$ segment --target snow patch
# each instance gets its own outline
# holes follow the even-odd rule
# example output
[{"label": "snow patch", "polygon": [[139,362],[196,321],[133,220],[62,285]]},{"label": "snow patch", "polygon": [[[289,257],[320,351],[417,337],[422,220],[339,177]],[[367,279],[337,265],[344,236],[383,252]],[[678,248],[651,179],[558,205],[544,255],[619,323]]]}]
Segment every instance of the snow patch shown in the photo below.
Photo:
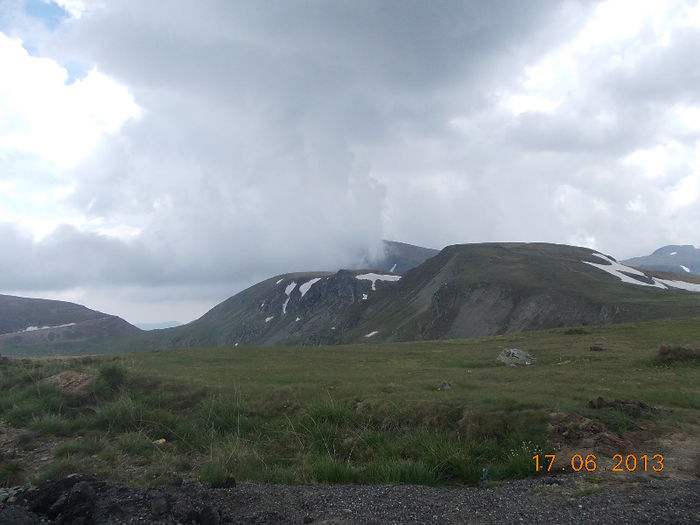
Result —
[{"label": "snow patch", "polygon": [[[604,255],[597,253],[593,253],[594,256],[601,258],[611,264],[599,264],[586,261],[581,261],[587,264],[596,267],[618,278],[623,282],[636,285],[653,287],[661,289],[675,288],[695,292],[700,292],[700,284],[690,283],[684,281],[666,280],[648,276],[642,272],[630,267],[623,265]],[[653,281],[651,283],[638,280],[627,274],[637,275],[642,276]]]},{"label": "snow patch", "polygon": [[314,278],[301,285],[299,289],[301,293],[301,297],[303,298],[303,297],[309,290],[313,285],[322,279],[323,278]]},{"label": "snow patch", "polygon": [[700,293],[700,284],[695,283],[691,283],[683,281],[656,279],[661,283],[667,286],[688,291]]},{"label": "snow patch", "polygon": [[394,272],[397,266],[396,262],[389,271],[392,273]]},{"label": "snow patch", "polygon": [[652,283],[644,282],[636,279],[627,274],[637,275],[647,279],[649,277],[642,272],[617,262],[611,258],[599,253],[593,253],[594,256],[601,258],[610,264],[599,264],[586,261],[581,261],[587,264],[596,267],[618,278],[623,282],[643,286],[647,286],[666,289],[666,287],[652,278]]},{"label": "snow patch", "polygon": [[298,317],[296,317],[295,322],[299,322],[300,320],[300,318]]},{"label": "snow patch", "polygon": [[279,279],[277,282],[276,280],[276,285],[278,285],[285,279],[283,278]]},{"label": "snow patch", "polygon": [[287,295],[287,298],[284,303],[282,309],[282,315],[286,315],[287,306],[290,300],[290,295],[296,286],[296,282],[292,282],[287,286],[285,290],[285,294]]},{"label": "snow patch", "polygon": [[265,319],[265,323],[269,323],[272,319],[273,320],[275,316],[270,316]]},{"label": "snow patch", "polygon": [[363,337],[368,338],[370,338],[374,336],[380,332],[377,331],[373,331],[369,333],[364,335]]},{"label": "snow patch", "polygon": [[675,252],[672,252],[668,255],[672,256],[677,255],[677,251],[673,251]]},{"label": "snow patch", "polygon": [[685,272],[690,273],[690,269],[687,267],[683,265],[680,265],[680,266]]},{"label": "snow patch", "polygon": [[401,279],[401,276],[393,275],[370,273],[358,275],[357,274],[356,279],[365,280],[371,281],[372,285],[371,290],[376,291],[376,280],[387,281],[397,281]]},{"label": "snow patch", "polygon": [[20,333],[25,332],[29,332],[48,329],[62,328],[65,327],[73,326],[77,323],[74,322],[73,323],[69,323],[65,324],[49,326],[43,326],[39,327],[37,326],[29,326],[24,329],[19,331]]},{"label": "snow patch", "polygon": [[368,298],[368,294],[362,294],[362,300],[367,300]]}]

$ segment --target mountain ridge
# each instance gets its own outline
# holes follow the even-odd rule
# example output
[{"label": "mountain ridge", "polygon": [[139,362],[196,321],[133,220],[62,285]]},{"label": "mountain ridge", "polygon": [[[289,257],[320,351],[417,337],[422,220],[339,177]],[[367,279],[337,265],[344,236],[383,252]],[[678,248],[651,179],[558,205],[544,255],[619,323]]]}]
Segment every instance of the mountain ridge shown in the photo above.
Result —
[{"label": "mountain ridge", "polygon": [[[376,268],[338,270],[334,272],[295,272],[270,277],[232,296],[215,306],[198,319],[181,326],[142,332],[136,328],[118,333],[100,351],[118,352],[205,346],[228,346],[312,345],[464,338],[570,326],[581,326],[657,319],[700,316],[700,292],[700,276],[635,269],[621,264],[611,257],[587,248],[547,243],[473,243],[449,246],[400,274]],[[384,267],[399,269],[397,262],[384,256]],[[420,257],[433,254],[431,250],[413,252]],[[0,336],[0,350],[4,349],[5,336]],[[55,350],[57,346],[46,343],[46,348]],[[71,345],[60,347],[67,352]],[[404,269],[412,263],[404,261]]]},{"label": "mountain ridge", "polygon": [[11,355],[44,354],[51,353],[55,350],[78,348],[99,351],[101,345],[107,344],[111,341],[139,334],[141,330],[119,317],[90,309],[82,305],[65,301],[22,297],[0,294],[0,351]]},{"label": "mountain ridge", "polygon": [[[481,336],[549,328],[700,315],[700,296],[667,283],[680,282],[677,274],[654,275],[622,266],[612,258],[586,248],[544,243],[478,243],[449,246],[399,277],[377,270],[341,270],[335,273],[327,272],[284,274],[261,282],[219,304],[199,319],[182,327],[162,332],[148,344],[162,348],[186,346],[303,345],[455,338]],[[298,292],[300,287],[313,281],[305,296]],[[683,281],[687,287],[700,289],[700,278],[696,283]],[[363,282],[362,275],[378,276],[380,280]]]}]

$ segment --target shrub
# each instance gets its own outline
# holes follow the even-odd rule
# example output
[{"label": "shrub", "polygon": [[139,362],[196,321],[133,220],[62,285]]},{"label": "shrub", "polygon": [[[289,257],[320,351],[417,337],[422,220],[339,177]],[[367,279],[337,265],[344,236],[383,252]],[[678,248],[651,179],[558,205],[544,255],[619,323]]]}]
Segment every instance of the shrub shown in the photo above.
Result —
[{"label": "shrub", "polygon": [[361,479],[357,470],[346,462],[340,461],[333,459],[324,457],[314,462],[313,467],[313,476],[316,481],[322,483],[355,483]]},{"label": "shrub", "polygon": [[128,454],[139,456],[147,456],[152,454],[155,449],[151,439],[141,432],[129,432],[120,435],[117,440],[117,445],[118,449]]},{"label": "shrub", "polygon": [[94,438],[87,438],[81,440],[71,441],[63,443],[54,448],[53,455],[58,458],[62,457],[66,457],[74,455],[84,455],[88,456],[96,454],[106,448],[106,445],[104,441]]},{"label": "shrub", "polygon": [[10,460],[8,461],[3,461],[0,465],[0,486],[9,487],[19,485],[23,480],[23,475],[24,469],[21,463],[16,460]]},{"label": "shrub", "polygon": [[38,473],[34,481],[36,482],[40,482],[48,480],[54,480],[62,478],[74,473],[82,473],[86,467],[83,466],[81,462],[71,458],[67,458],[54,461]]},{"label": "shrub", "polygon": [[364,481],[371,483],[393,483],[416,484],[433,486],[438,484],[439,480],[433,471],[422,460],[404,459],[393,459],[386,461],[379,461],[371,463],[367,466],[363,472]]},{"label": "shrub", "polygon": [[658,350],[655,361],[659,364],[664,364],[666,365],[679,362],[688,363],[700,364],[700,349],[694,349],[677,346],[671,346],[661,345]]}]

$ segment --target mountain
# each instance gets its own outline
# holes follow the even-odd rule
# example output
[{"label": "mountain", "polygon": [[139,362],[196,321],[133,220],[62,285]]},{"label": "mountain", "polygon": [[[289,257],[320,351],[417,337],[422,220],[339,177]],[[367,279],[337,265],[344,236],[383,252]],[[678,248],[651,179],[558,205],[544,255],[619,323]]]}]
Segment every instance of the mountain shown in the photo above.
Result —
[{"label": "mountain", "polygon": [[407,273],[397,286],[368,305],[357,327],[346,335],[348,341],[359,341],[364,335],[377,332],[373,339],[392,340],[410,340],[483,336],[557,327],[647,320],[656,318],[694,316],[700,315],[700,297],[691,291],[700,292],[700,278],[675,275],[666,280],[621,265],[612,258],[585,248],[542,243],[483,243],[451,246]]},{"label": "mountain", "polygon": [[297,344],[301,345],[332,344],[341,342],[341,335],[356,324],[370,299],[401,279],[399,275],[386,272],[363,270],[341,270],[337,272],[313,272],[278,275],[255,285],[237,294],[216,306],[199,319],[181,327],[150,332],[149,343],[158,348],[180,347]]},{"label": "mountain", "polygon": [[92,310],[80,305],[63,301],[19,297],[7,295],[0,295],[0,352],[11,355],[51,354],[53,350],[68,349],[79,349],[87,351],[98,350],[113,341],[139,334],[140,330],[119,317]]},{"label": "mountain", "polygon": [[301,273],[280,275],[257,284],[219,304],[199,319],[181,327],[150,332],[150,338],[143,343],[150,348],[289,344],[304,345],[473,337],[556,327],[598,324],[700,315],[700,280],[694,276],[662,275],[639,271],[619,264],[612,258],[585,248],[539,243],[488,243],[449,246],[402,276],[376,270],[344,270],[334,273]]},{"label": "mountain", "polygon": [[541,243],[487,243],[449,246],[400,275],[386,270],[406,268],[432,252],[394,242],[395,253],[387,249],[380,268],[282,274],[260,282],[218,304],[200,318],[186,325],[143,332],[122,320],[69,303],[4,297],[6,330],[14,331],[0,335],[0,352],[15,354],[76,354],[118,352],[204,346],[275,345],[307,345],[462,338],[513,333],[530,330],[700,316],[700,276],[635,269],[587,248]]},{"label": "mountain", "polygon": [[439,250],[421,247],[405,243],[383,240],[383,253],[381,257],[374,259],[370,259],[367,265],[363,265],[377,270],[399,274],[404,274],[409,270],[419,265],[429,258],[438,254]]},{"label": "mountain", "polygon": [[669,245],[658,249],[650,255],[646,256],[637,257],[623,261],[624,264],[642,269],[663,271],[666,272],[685,273],[700,274],[700,248],[690,245]]}]

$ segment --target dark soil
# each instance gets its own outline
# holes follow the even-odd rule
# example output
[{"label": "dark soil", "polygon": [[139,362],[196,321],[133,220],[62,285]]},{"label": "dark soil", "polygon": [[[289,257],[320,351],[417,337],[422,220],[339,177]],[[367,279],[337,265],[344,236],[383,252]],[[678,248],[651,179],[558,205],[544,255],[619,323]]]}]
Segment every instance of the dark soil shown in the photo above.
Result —
[{"label": "dark soil", "polygon": [[230,479],[219,488],[175,480],[169,485],[147,488],[131,488],[101,481],[91,476],[73,475],[56,481],[43,482],[40,486],[0,490],[0,523],[21,525],[40,523],[71,524],[173,524],[178,523],[219,524],[272,524],[315,523],[319,524],[450,523],[485,524],[536,523],[696,524],[700,522],[700,481],[659,479],[637,477],[612,482],[581,475],[546,476],[504,483],[492,488],[436,488],[420,486],[331,485],[293,486],[246,483],[237,485]]}]

